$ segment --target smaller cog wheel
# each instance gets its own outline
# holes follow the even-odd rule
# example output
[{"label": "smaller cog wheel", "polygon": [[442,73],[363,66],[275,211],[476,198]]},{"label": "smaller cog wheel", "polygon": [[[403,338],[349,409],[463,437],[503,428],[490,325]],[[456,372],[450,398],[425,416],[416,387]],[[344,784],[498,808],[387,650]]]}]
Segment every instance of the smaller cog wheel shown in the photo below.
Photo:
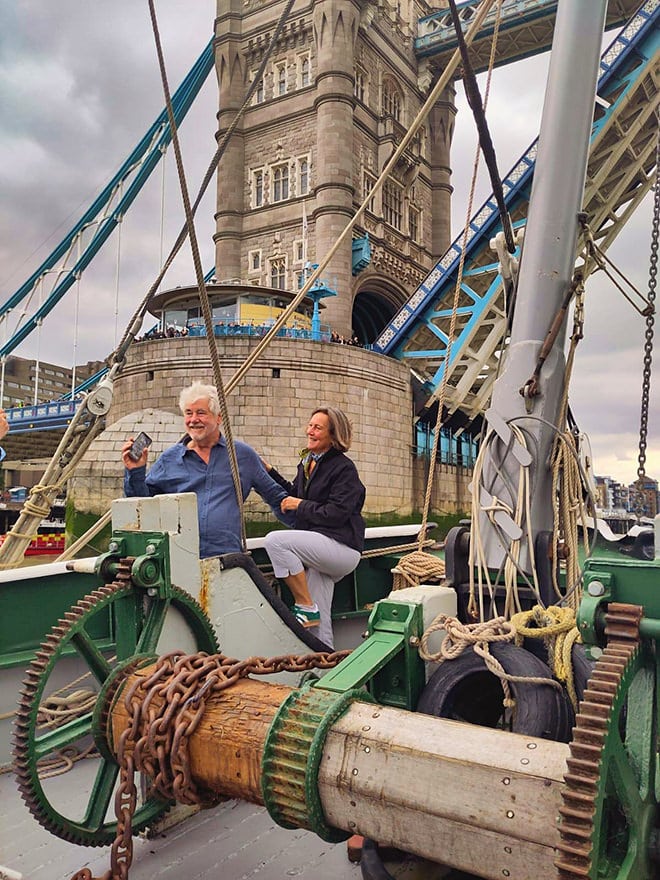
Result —
[{"label": "smaller cog wheel", "polygon": [[[218,647],[213,627],[199,604],[185,591],[173,587],[169,598],[150,597],[130,582],[130,560],[122,560],[116,583],[101,587],[79,601],[51,630],[28,668],[19,700],[13,738],[16,777],[22,798],[37,821],[55,835],[76,844],[98,846],[111,844],[116,837],[117,824],[112,810],[119,768],[108,745],[104,742],[107,708],[122,669],[127,672],[161,653],[159,642],[174,616],[176,633],[180,633],[183,626],[199,652],[217,653]],[[63,749],[83,751],[95,743],[100,751],[87,805],[82,810],[53,795],[53,789],[40,773],[41,762]],[[45,725],[39,707],[47,696],[71,678],[72,659],[76,659],[76,687],[81,665],[86,678],[92,681],[97,700],[95,708],[56,727]],[[137,832],[152,823],[169,808],[170,802],[149,794],[136,809],[133,827]],[[75,800],[80,801],[80,791],[77,787]]]}]

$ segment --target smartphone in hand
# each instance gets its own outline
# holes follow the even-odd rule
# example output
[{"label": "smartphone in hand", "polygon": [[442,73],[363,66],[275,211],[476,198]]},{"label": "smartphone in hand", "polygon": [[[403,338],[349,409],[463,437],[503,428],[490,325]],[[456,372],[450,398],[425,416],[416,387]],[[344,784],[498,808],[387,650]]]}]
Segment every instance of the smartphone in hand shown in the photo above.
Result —
[{"label": "smartphone in hand", "polygon": [[134,461],[138,461],[140,458],[144,450],[152,444],[152,439],[144,432],[140,432],[135,439],[127,455]]}]

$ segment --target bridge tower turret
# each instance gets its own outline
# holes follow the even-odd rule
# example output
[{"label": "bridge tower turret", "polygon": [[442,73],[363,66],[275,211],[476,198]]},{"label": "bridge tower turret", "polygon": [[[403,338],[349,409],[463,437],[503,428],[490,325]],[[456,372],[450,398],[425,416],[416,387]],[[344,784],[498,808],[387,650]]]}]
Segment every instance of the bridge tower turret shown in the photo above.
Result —
[{"label": "bridge tower turret", "polygon": [[[421,106],[432,82],[428,60],[416,58],[414,44],[418,18],[428,9],[413,2],[402,4],[387,0],[377,4],[356,0],[311,0],[306,4],[296,4],[270,53],[263,77],[220,165],[216,222],[216,274],[219,281],[239,280],[277,289],[296,290],[306,260],[317,263],[325,256],[368,193]],[[361,343],[371,342],[411,294],[449,244],[450,148],[455,110],[450,87],[393,172],[383,191],[375,196],[355,230],[355,238],[369,234],[372,262],[367,268],[353,267],[351,241],[343,243],[324,274],[339,294],[328,305],[323,319],[343,336],[357,334]],[[216,21],[216,67],[220,90],[219,137],[227,130],[260,66],[285,5],[283,0],[222,1]]]}]

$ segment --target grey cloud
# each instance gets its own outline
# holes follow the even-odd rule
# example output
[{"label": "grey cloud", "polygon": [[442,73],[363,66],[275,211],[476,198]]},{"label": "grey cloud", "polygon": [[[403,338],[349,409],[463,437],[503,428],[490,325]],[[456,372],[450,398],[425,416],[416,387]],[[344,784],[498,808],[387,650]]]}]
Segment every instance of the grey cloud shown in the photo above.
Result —
[{"label": "grey cloud", "polygon": [[[1,295],[5,300],[70,227],[126,157],[164,105],[147,4],[124,0],[103,4],[72,0],[24,0],[0,5],[0,105],[0,235]],[[591,434],[595,453],[604,461],[632,455],[613,476],[634,475],[635,434],[639,418],[639,392],[643,323],[602,278],[594,276],[588,284],[586,336],[579,350],[571,396],[580,424]],[[538,133],[548,56],[494,71],[489,100],[489,119],[501,172],[506,173]],[[160,174],[158,170],[123,222],[119,290],[121,331],[156,275],[160,245]],[[215,12],[214,0],[175,1],[156,4],[171,90],[175,89],[211,36]],[[79,361],[106,356],[113,346],[116,244],[110,241],[82,280]],[[217,99],[213,73],[180,132],[190,190],[194,194],[216,146],[213,137]],[[474,158],[475,130],[459,89],[459,107],[452,158],[454,187],[453,228],[456,235],[465,218],[465,203]],[[610,251],[643,290],[648,275],[649,213],[648,200]],[[70,295],[55,311],[40,344],[43,359],[67,363],[71,352],[73,302]],[[170,161],[167,172],[165,254],[171,245],[183,221],[178,185]],[[213,259],[213,186],[197,221],[205,267]],[[191,282],[194,273],[187,245],[165,283],[173,285]],[[476,210],[491,190],[482,172],[474,206]],[[36,341],[31,339],[17,352],[27,358],[35,355]],[[653,390],[652,416],[658,409],[658,394]],[[651,440],[653,452],[660,463],[660,446]],[[485,77],[479,78],[485,95]]]}]

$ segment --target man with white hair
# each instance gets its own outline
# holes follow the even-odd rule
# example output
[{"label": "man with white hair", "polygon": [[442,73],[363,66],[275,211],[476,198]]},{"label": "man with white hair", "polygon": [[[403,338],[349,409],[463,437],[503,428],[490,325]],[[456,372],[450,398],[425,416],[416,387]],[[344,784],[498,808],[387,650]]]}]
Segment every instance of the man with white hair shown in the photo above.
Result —
[{"label": "man with white hair", "polygon": [[[225,439],[221,433],[221,416],[217,389],[213,386],[195,382],[181,392],[179,403],[184,419],[186,435],[180,442],[165,450],[146,473],[148,449],[144,449],[136,461],[129,454],[134,438],[129,439],[122,448],[122,458],[125,468],[124,488],[126,497],[141,497],[194,491],[197,496],[201,558],[242,551],[240,513]],[[248,444],[238,441],[234,444],[238,462],[243,500],[254,490],[268,503],[277,517],[288,525],[293,524],[281,514],[280,505],[288,493],[269,476],[258,454]]]}]

